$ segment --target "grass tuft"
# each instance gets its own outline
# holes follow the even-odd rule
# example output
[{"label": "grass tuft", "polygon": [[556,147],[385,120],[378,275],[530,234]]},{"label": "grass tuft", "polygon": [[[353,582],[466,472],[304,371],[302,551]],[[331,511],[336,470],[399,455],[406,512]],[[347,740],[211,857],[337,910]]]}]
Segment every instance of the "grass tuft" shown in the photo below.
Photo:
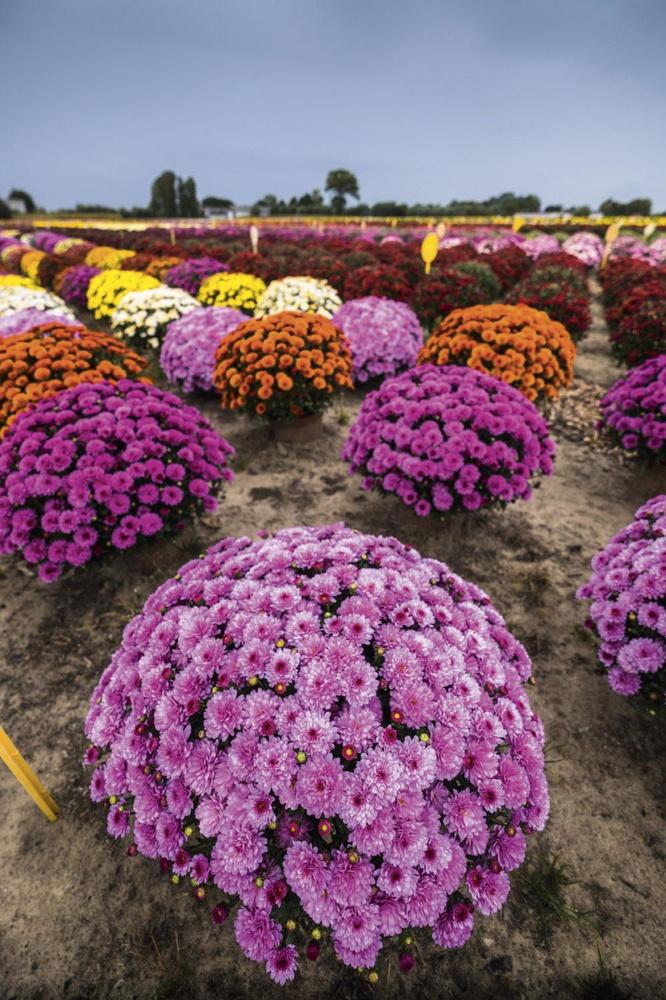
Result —
[{"label": "grass tuft", "polygon": [[547,938],[560,924],[579,923],[589,919],[589,915],[568,901],[568,890],[577,883],[572,870],[568,864],[560,860],[558,855],[543,851],[525,865],[516,873],[515,884],[520,901],[536,915],[542,935]]}]

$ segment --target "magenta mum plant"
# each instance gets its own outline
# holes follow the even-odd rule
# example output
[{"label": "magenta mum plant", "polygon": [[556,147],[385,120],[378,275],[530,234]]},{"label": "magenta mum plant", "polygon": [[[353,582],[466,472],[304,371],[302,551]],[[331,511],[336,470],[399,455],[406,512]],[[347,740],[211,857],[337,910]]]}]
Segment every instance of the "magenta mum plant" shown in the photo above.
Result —
[{"label": "magenta mum plant", "polygon": [[626,696],[642,695],[655,707],[663,707],[666,687],[666,495],[658,495],[638,509],[632,522],[618,533],[592,560],[593,576],[577,592],[578,599],[591,599],[590,617],[587,623],[599,639],[598,660],[608,675],[608,681],[613,691]]},{"label": "magenta mum plant", "polygon": [[420,516],[457,509],[473,510],[492,504],[505,504],[518,499],[530,499],[532,478],[552,472],[555,448],[546,423],[535,406],[513,387],[468,367],[424,365],[389,379],[365,398],[343,448],[342,457],[349,464],[350,472],[363,475],[363,488],[396,495]]},{"label": "magenta mum plant", "polygon": [[89,284],[93,277],[100,273],[100,268],[84,265],[77,265],[67,268],[63,276],[59,291],[61,296],[70,306],[74,306],[84,310],[88,309],[87,302],[87,293]]},{"label": "magenta mum plant", "polygon": [[214,306],[197,309],[170,323],[162,343],[160,358],[160,364],[169,382],[179,385],[186,393],[198,390],[206,392],[212,391],[215,365],[215,352],[225,335],[247,321],[247,315],[235,308]]},{"label": "magenta mum plant", "polygon": [[240,948],[280,983],[292,979],[309,940],[331,945],[345,965],[372,968],[385,942],[409,928],[427,928],[441,947],[460,947],[471,934],[476,912],[492,915],[502,907],[511,888],[508,873],[523,863],[527,835],[544,827],[550,807],[544,769],[542,724],[530,707],[525,688],[531,670],[529,658],[482,591],[394,539],[365,535],[338,524],[316,528],[295,527],[268,537],[223,540],[160,587],[124,631],[123,640],[92,695],[85,731],[90,743],[84,760],[95,765],[90,795],[107,808],[107,830],[113,837],[131,837],[130,853],[158,859],[175,879],[193,879],[199,899],[209,895],[216,924],[236,906],[235,931]]},{"label": "magenta mum plant", "polygon": [[234,450],[194,408],[156,387],[127,380],[116,383],[83,384],[40,402],[15,420],[0,443],[0,554],[21,553],[26,561],[37,566],[41,580],[54,581],[67,566],[79,566],[110,550],[132,548],[142,537],[181,530],[187,518],[216,507],[215,493],[233,476],[227,464]]},{"label": "magenta mum plant", "polygon": [[352,349],[353,380],[362,382],[377,375],[390,375],[416,364],[417,353],[423,344],[423,332],[417,315],[406,303],[377,296],[369,296],[346,301],[332,316],[332,322],[346,334]]},{"label": "magenta mum plant", "polygon": [[623,448],[640,453],[648,457],[660,460],[666,459],[666,355],[662,354],[631,369],[612,386],[602,399],[600,405],[604,421],[619,439]]},{"label": "magenta mum plant", "polygon": [[163,280],[168,286],[180,288],[195,298],[202,283],[210,275],[228,271],[229,266],[213,258],[207,257],[200,257],[186,260],[168,270]]}]

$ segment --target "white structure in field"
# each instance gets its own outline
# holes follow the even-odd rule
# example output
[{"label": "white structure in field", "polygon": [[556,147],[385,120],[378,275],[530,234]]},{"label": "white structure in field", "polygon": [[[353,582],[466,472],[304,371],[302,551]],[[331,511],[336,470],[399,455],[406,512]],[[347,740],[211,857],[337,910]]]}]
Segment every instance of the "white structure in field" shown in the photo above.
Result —
[{"label": "white structure in field", "polygon": [[28,212],[28,207],[24,199],[15,197],[7,200],[7,204],[10,210],[14,214],[24,214]]}]

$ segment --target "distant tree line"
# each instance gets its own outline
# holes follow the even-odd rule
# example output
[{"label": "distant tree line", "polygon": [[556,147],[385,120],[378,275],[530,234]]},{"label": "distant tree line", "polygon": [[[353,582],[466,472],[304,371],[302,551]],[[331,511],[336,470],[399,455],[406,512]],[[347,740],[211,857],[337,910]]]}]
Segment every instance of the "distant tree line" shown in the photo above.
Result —
[{"label": "distant tree line", "polygon": [[[328,172],[323,190],[331,196],[328,202],[319,188],[287,200],[269,193],[253,204],[250,211],[255,215],[340,215],[396,217],[415,216],[506,216],[541,212],[541,199],[535,194],[523,195],[507,192],[482,200],[452,200],[447,203],[421,203],[409,204],[389,200],[368,204],[360,201],[359,183],[355,174],[344,168],[336,168]],[[199,201],[194,178],[177,176],[172,170],[165,170],[152,182],[149,206],[117,209],[99,204],[77,204],[75,211],[81,214],[119,214],[124,217],[195,218],[204,215],[206,209],[224,213],[235,206],[230,198],[208,196]],[[598,211],[605,215],[650,215],[652,211],[651,198],[638,198],[625,202],[609,198],[600,204]],[[593,209],[588,205],[547,204],[543,211],[584,216],[590,215]],[[25,204],[27,213],[37,211],[34,200],[26,191],[14,188],[7,200],[20,200]],[[0,199],[0,218],[11,218],[11,212],[6,202]],[[349,208],[348,199],[354,198],[354,204]]]}]

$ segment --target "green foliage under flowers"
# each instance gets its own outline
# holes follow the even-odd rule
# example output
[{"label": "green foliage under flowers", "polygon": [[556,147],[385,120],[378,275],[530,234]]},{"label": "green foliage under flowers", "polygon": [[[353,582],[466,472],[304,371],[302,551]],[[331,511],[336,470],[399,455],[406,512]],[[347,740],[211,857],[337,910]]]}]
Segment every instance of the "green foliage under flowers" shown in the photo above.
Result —
[{"label": "green foliage under flowers", "polygon": [[499,300],[501,293],[501,284],[497,276],[490,265],[477,260],[469,260],[454,264],[451,269],[464,274],[470,275],[475,278],[478,285],[482,290],[484,295],[484,301],[489,301]]}]

